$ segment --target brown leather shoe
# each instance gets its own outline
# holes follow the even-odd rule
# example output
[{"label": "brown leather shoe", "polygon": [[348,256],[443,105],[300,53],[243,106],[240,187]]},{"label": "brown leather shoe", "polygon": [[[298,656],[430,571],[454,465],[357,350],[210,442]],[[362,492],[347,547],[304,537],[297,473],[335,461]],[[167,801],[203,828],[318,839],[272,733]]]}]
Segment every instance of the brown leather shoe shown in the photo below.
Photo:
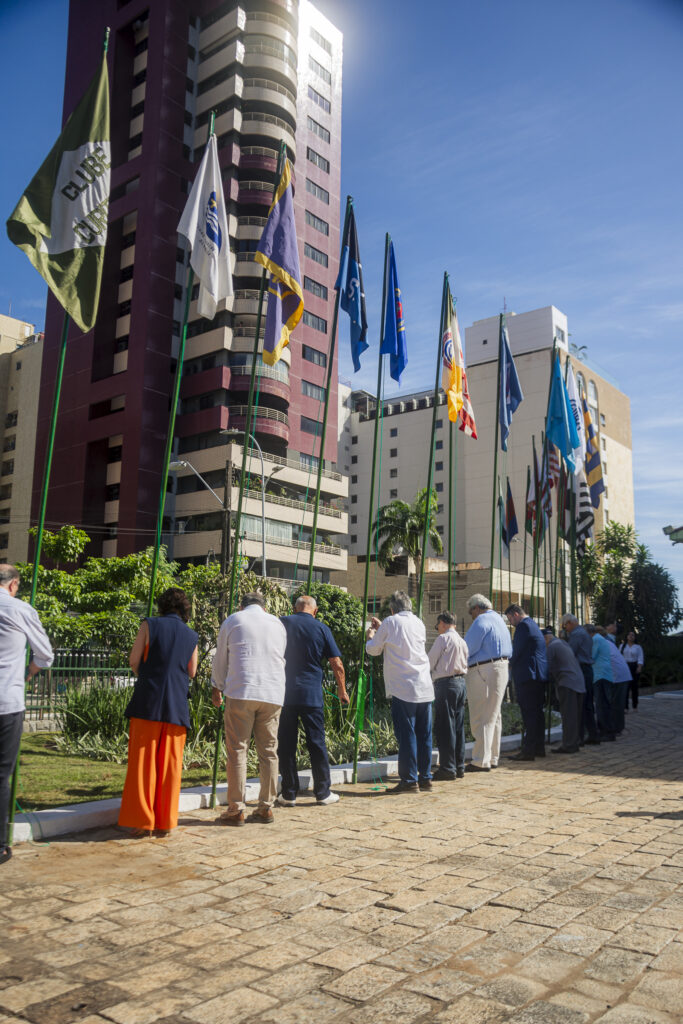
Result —
[{"label": "brown leather shoe", "polygon": [[226,812],[219,816],[216,820],[216,824],[227,826],[234,826],[239,827],[245,824],[244,812],[240,811],[235,814],[229,814]]},{"label": "brown leather shoe", "polygon": [[247,821],[256,823],[269,824],[274,822],[274,817],[272,809],[268,808],[261,810],[262,809],[255,810],[248,816]]}]

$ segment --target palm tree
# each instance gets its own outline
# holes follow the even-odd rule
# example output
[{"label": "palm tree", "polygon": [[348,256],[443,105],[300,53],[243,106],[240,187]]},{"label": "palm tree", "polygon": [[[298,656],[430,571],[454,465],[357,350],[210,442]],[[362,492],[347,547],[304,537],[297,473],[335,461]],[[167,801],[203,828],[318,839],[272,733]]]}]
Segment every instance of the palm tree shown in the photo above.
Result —
[{"label": "palm tree", "polygon": [[[374,543],[379,545],[377,553],[378,563],[382,568],[387,568],[398,554],[405,553],[415,561],[417,577],[420,575],[423,553],[422,548],[427,507],[427,487],[418,491],[412,504],[399,500],[395,500],[379,509],[373,532]],[[443,551],[442,539],[436,529],[435,522],[438,506],[436,492],[432,489],[429,504],[429,542],[438,555]]]}]

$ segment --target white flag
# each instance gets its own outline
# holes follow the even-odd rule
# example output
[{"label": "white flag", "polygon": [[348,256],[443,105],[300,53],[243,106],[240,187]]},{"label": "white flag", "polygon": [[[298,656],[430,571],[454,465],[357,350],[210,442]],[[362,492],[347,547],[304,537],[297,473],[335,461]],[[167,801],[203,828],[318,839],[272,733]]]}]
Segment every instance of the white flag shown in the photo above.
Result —
[{"label": "white flag", "polygon": [[579,446],[573,450],[573,454],[575,466],[575,475],[578,477],[583,470],[586,453],[586,444],[585,431],[580,397],[572,367],[569,364],[566,383],[567,391],[579,438]]},{"label": "white flag", "polygon": [[211,135],[177,230],[188,239],[191,247],[190,263],[200,282],[198,309],[199,314],[208,319],[214,319],[218,302],[233,295],[233,288],[231,271],[228,224],[217,152],[216,136]]}]

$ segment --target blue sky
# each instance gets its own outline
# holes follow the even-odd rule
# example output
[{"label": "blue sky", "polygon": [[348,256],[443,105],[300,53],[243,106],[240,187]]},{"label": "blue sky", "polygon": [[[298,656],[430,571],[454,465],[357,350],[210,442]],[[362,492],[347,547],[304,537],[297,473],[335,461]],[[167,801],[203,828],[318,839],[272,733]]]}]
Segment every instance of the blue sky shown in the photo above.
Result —
[{"label": "blue sky", "polygon": [[[449,272],[462,326],[507,308],[518,312],[553,304],[568,315],[572,342],[587,346],[588,357],[608,369],[631,399],[637,529],[655,557],[673,573],[683,593],[683,546],[673,547],[660,530],[665,524],[683,525],[683,404],[680,399],[683,377],[683,218],[681,100],[683,93],[683,3],[676,0],[583,0],[549,3],[545,0],[426,0],[318,0],[318,6],[345,33],[342,192],[354,195],[365,278],[372,346],[378,337],[384,233],[394,237],[411,356],[402,387],[409,391],[431,386],[443,271]],[[0,6],[2,123],[5,145],[0,180],[0,201],[6,217],[54,141],[60,126],[68,4],[65,0],[4,1]],[[43,324],[46,293],[39,277],[3,234],[0,244],[0,311]],[[352,383],[374,388],[376,367],[374,356]],[[353,375],[343,330],[341,375]]]}]

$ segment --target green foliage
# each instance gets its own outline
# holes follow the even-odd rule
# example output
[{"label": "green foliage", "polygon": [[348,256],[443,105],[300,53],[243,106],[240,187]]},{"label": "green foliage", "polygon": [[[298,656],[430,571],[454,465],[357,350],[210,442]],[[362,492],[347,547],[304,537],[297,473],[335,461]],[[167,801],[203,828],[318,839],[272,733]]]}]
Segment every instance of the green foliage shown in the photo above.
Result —
[{"label": "green foliage", "polygon": [[[44,529],[42,539],[42,556],[47,557],[59,565],[65,563],[76,563],[91,540],[86,532],[70,525],[63,525],[56,534]],[[31,527],[27,533],[35,538],[38,532],[37,527]]]},{"label": "green foliage", "polygon": [[427,488],[418,491],[412,505],[397,499],[379,509],[373,533],[373,542],[379,545],[377,553],[379,565],[383,568],[389,567],[399,548],[415,560],[419,574],[423,553],[422,549],[426,516],[429,514],[429,525],[428,540],[434,550],[440,555],[443,550],[442,540],[436,528],[436,522],[438,503],[436,492],[432,489],[428,504],[427,499]]},{"label": "green foliage", "polygon": [[580,565],[580,583],[591,602],[595,621],[602,623],[617,620],[625,633],[634,629],[645,650],[651,655],[657,653],[666,634],[677,626],[683,618],[683,611],[678,602],[677,588],[673,579],[666,569],[653,561],[647,547],[639,543],[634,528],[616,523],[607,523],[604,531],[588,549]]}]

